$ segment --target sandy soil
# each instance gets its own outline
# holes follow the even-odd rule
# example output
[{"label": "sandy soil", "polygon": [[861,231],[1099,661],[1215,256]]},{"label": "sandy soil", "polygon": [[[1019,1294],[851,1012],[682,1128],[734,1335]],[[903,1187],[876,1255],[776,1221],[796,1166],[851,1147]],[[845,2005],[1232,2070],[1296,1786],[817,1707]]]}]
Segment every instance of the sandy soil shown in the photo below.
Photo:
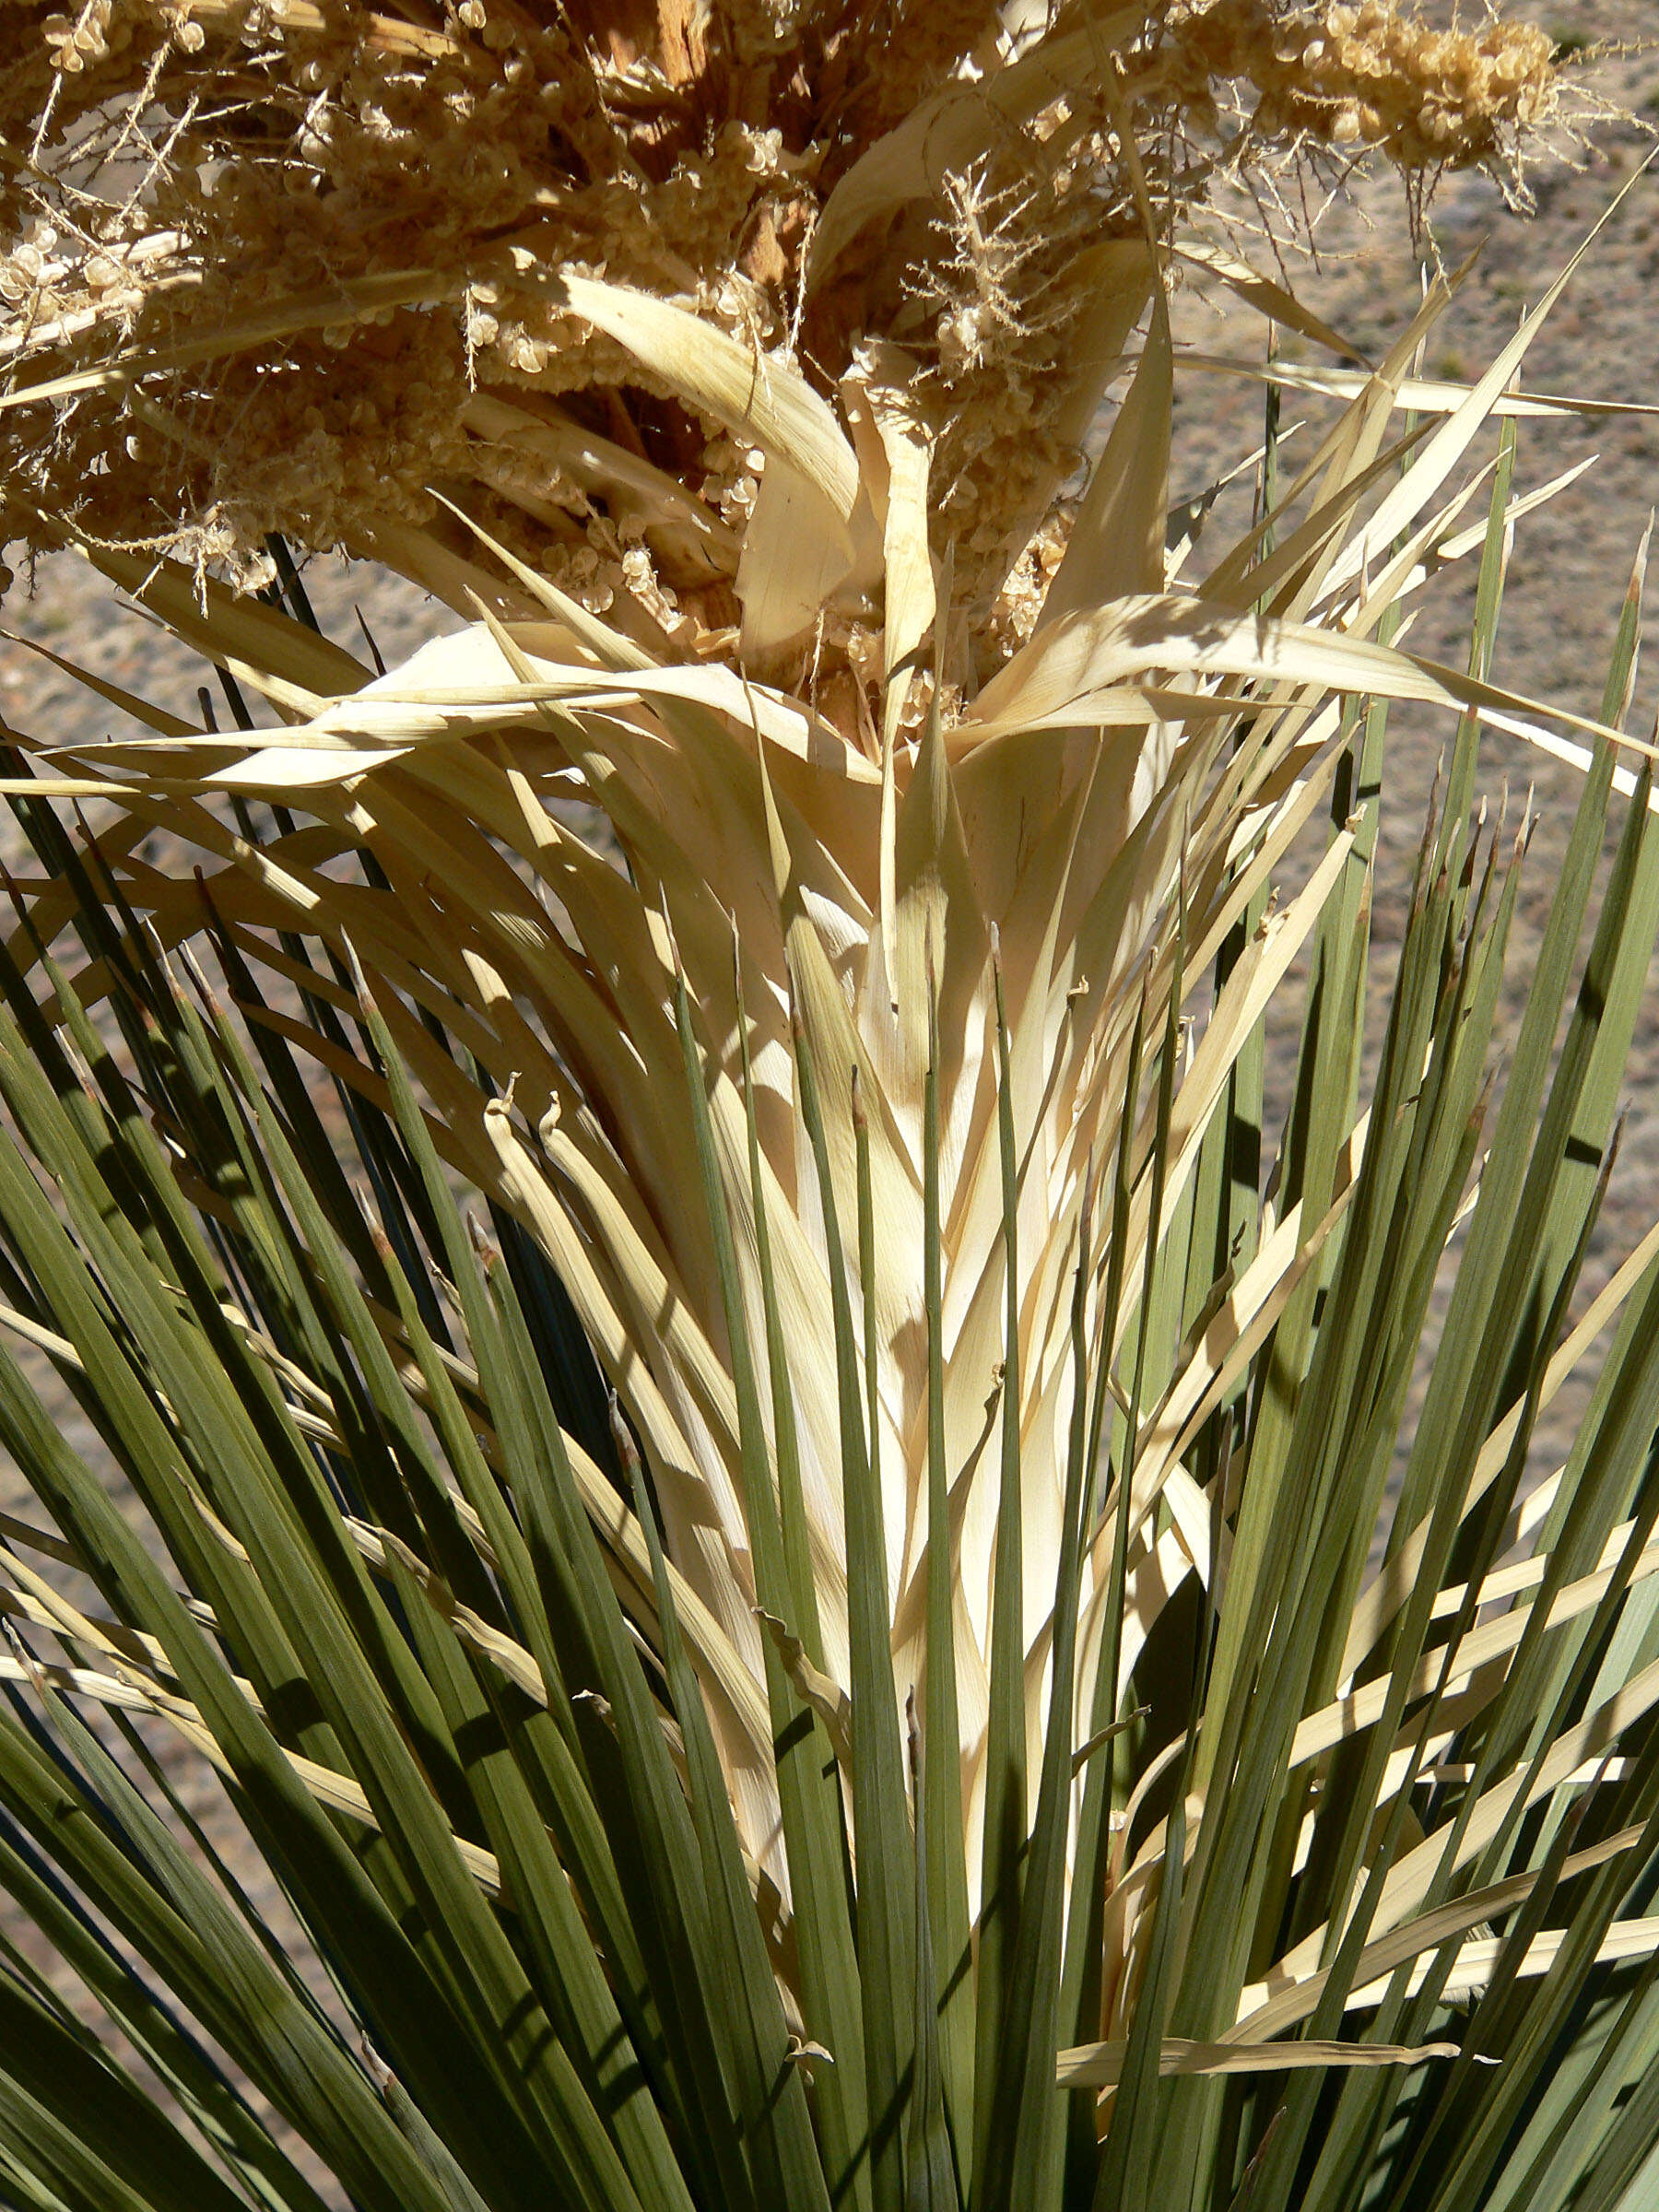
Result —
[{"label": "sandy soil", "polygon": [[[1428,231],[1415,241],[1401,218],[1398,188],[1380,180],[1322,228],[1320,275],[1298,288],[1368,359],[1382,351],[1416,308],[1427,273],[1475,260],[1425,350],[1425,373],[1463,380],[1479,374],[1603,216],[1609,218],[1530,350],[1521,377],[1525,389],[1609,401],[1659,404],[1659,166],[1640,173],[1659,140],[1659,41],[1651,11],[1625,0],[1509,7],[1543,24],[1559,41],[1604,47],[1593,83],[1624,114],[1596,123],[1574,166],[1535,178],[1530,212],[1510,208],[1483,175],[1447,179],[1430,206]],[[1588,715],[1597,712],[1623,594],[1659,493],[1659,418],[1611,416],[1525,420],[1519,437],[1516,487],[1526,490],[1590,461],[1586,473],[1518,525],[1492,680]],[[1540,818],[1524,881],[1502,1020],[1511,1033],[1530,973],[1579,792],[1578,771],[1499,733],[1487,734],[1478,788],[1495,799],[1507,785],[1514,805],[1530,790]],[[1619,1165],[1586,1268],[1586,1298],[1652,1224],[1659,1199],[1659,994],[1652,995],[1627,1069],[1627,1112]],[[1442,718],[1406,709],[1392,717],[1374,911],[1380,948],[1398,942],[1424,805],[1451,725]],[[1241,381],[1192,373],[1178,394],[1173,491],[1194,493],[1261,440],[1262,391]],[[1472,560],[1423,594],[1410,642],[1447,664],[1465,665],[1476,577]],[[1253,317],[1189,298],[1177,307],[1177,335],[1192,349],[1261,359],[1260,324]],[[1587,1378],[1563,1391],[1536,1441],[1535,1475],[1559,1465],[1587,1396]],[[1650,592],[1631,730],[1651,736],[1659,702],[1653,662],[1659,603]],[[1300,994],[1289,989],[1269,1017],[1269,1068],[1287,1066],[1300,1018]],[[1282,418],[1317,433],[1323,408],[1287,394]],[[1283,348],[1290,358],[1323,358],[1294,337]]]}]

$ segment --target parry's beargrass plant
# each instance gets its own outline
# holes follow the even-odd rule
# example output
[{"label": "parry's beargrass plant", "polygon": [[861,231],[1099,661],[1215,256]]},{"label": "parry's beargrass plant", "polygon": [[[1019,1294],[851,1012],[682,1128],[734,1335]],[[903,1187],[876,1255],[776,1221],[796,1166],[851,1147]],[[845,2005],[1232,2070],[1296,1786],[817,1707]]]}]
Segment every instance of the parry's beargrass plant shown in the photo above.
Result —
[{"label": "parry's beargrass plant", "polygon": [[[1520,365],[1560,286],[1470,388],[1412,375],[1452,280],[1375,366],[1303,372],[1343,402],[1303,454],[1267,435],[1255,525],[1220,552],[1169,498],[1171,269],[1196,263],[1311,339],[1335,335],[1206,223],[1204,192],[1364,142],[1405,165],[1507,159],[1556,98],[1547,50],[1513,26],[1432,36],[1390,6],[1139,6],[1018,24],[980,10],[900,10],[890,64],[865,18],[410,11],[95,3],[46,23],[4,97],[14,255],[6,526],[36,549],[71,542],[218,668],[236,728],[188,723],[90,678],[147,736],[10,732],[7,787],[33,853],[0,960],[0,1427],[35,1505],[1,1522],[0,2195],[34,2208],[651,2212],[1636,2207],[1658,2146],[1659,1704],[1659,1229],[1582,1295],[1659,911],[1649,750],[1628,737],[1642,598],[1639,559],[1594,722],[1516,700],[1491,680],[1515,478]],[[1477,804],[1489,721],[1580,763],[1583,787],[1517,1031],[1498,1019],[1531,822]],[[315,627],[288,542],[372,551],[445,594],[467,625],[378,676]],[[1441,712],[1448,735],[1398,947],[1371,945],[1374,853],[1394,701]],[[1405,651],[1412,605],[1460,560],[1480,571],[1467,667]],[[1562,1466],[1533,1479],[1553,1406],[1586,1369],[1594,1385]],[[1128,373],[1079,496],[1064,498],[1087,424]],[[1300,994],[1293,1061],[1268,1066],[1264,1018]]]}]

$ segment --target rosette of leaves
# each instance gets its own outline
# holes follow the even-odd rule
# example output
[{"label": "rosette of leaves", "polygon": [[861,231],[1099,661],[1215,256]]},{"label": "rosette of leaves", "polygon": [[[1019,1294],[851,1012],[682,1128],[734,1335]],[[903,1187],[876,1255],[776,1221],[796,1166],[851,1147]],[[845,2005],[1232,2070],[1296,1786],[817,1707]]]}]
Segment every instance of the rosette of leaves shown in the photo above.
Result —
[{"label": "rosette of leaves", "polygon": [[[35,849],[4,962],[0,1424],[37,1503],[3,1528],[11,1701],[0,1716],[0,1877],[52,1951],[16,1940],[0,1972],[0,2168],[29,2205],[694,2206],[1634,2206],[1655,2139],[1653,1606],[1659,1230],[1580,1297],[1659,908],[1646,750],[1626,738],[1641,611],[1638,568],[1598,719],[1551,716],[1490,680],[1505,547],[1520,505],[1506,427],[1488,484],[1464,465],[1512,393],[1535,318],[1466,392],[1409,376],[1444,285],[1290,473],[1273,452],[1257,526],[1218,555],[1170,518],[1171,354],[1163,299],[1027,641],[974,686],[974,600],[932,547],[934,441],[912,381],[873,353],[835,412],[786,361],[746,380],[742,347],[690,313],[574,276],[584,312],[766,455],[803,544],[833,513],[878,579],[882,653],[850,726],[760,673],[653,653],[470,521],[471,546],[522,594],[380,676],[316,631],[297,579],[262,605],[143,553],[93,558],[224,674],[239,725],[189,724],[103,686],[149,733],[68,747],[18,731],[9,785]],[[1495,1024],[1526,828],[1474,812],[1483,721],[1580,760],[1584,786],[1517,1037],[1495,1084]],[[1387,982],[1368,924],[1390,702],[1443,711],[1450,753]],[[1481,564],[1469,665],[1436,666],[1394,637],[1414,597],[1460,558]],[[1540,1421],[1599,1347],[1590,1405],[1560,1468],[1529,1481]],[[1307,970],[1296,1062],[1268,1091],[1263,1021]],[[164,875],[143,853],[159,830],[200,865]],[[98,801],[97,838],[71,840],[57,803]],[[43,1359],[80,1417],[55,1419],[36,1387]],[[241,1834],[207,1822],[174,1744]]]}]

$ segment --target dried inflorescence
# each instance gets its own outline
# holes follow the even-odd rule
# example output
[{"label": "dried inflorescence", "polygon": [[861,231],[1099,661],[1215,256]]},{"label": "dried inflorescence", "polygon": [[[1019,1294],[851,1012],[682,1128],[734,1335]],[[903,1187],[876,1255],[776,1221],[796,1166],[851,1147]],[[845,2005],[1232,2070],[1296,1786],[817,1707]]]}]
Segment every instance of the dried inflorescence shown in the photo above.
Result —
[{"label": "dried inflorescence", "polygon": [[[732,619],[731,580],[760,463],[567,308],[550,273],[593,273],[692,308],[754,350],[795,357],[828,394],[873,337],[905,348],[935,424],[935,527],[987,604],[1010,574],[1077,458],[1065,404],[1103,245],[1190,210],[1230,167],[1266,172],[1286,159],[1375,147],[1419,181],[1450,165],[1510,166],[1559,98],[1548,40],[1500,21],[1437,34],[1391,0],[1145,0],[1133,34],[1103,46],[1091,10],[1065,0],[1035,23],[980,0],[384,0],[384,13],[340,0],[87,0],[71,11],[0,0],[9,68],[0,88],[0,337],[16,383],[133,356],[146,372],[6,415],[0,538],[184,544],[246,574],[269,533],[395,558],[410,526],[462,546],[441,494],[598,606],[626,594],[669,642],[692,651]],[[922,175],[821,268],[810,256],[818,218],[854,164],[930,104],[938,130],[915,134]],[[678,532],[569,456],[585,438],[703,502],[710,522]],[[1010,62],[1024,72],[1018,100],[978,90]],[[962,102],[976,111],[971,155],[951,155]],[[1120,135],[1126,122],[1139,150],[1141,204]]]},{"label": "dried inflorescence", "polygon": [[1200,103],[1204,82],[1247,80],[1257,95],[1252,124],[1258,136],[1275,140],[1297,134],[1330,147],[1378,148],[1408,173],[1510,160],[1524,133],[1547,118],[1559,97],[1553,41],[1537,26],[1491,18],[1477,29],[1437,29],[1389,0],[1367,0],[1288,15],[1267,0],[1219,0],[1193,9],[1178,48],[1193,76],[1192,100]]}]

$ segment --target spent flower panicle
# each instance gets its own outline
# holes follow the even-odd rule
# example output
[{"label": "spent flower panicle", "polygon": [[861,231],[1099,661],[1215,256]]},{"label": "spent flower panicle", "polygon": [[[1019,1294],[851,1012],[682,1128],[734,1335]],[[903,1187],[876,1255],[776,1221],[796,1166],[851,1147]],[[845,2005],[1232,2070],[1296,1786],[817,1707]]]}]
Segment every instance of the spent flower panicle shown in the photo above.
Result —
[{"label": "spent flower panicle", "polygon": [[[339,0],[95,0],[64,12],[8,0],[0,114],[0,344],[13,388],[123,362],[121,377],[6,417],[0,539],[178,547],[245,580],[262,575],[266,534],[386,558],[454,597],[453,560],[475,549],[435,495],[457,497],[502,545],[601,612],[626,597],[636,629],[686,654],[717,648],[733,620],[740,538],[762,464],[752,448],[572,305],[561,277],[577,272],[684,307],[764,362],[794,359],[829,398],[872,342],[902,347],[934,429],[934,550],[952,543],[966,599],[982,610],[997,601],[1077,465],[1081,437],[1145,301],[1144,222],[1178,233],[1224,178],[1379,150],[1423,193],[1442,170],[1481,163],[1518,182],[1524,153],[1561,108],[1562,85],[1541,31],[1500,21],[1436,33],[1393,0],[1140,0],[1128,9],[996,7],[977,0],[734,6],[543,6],[492,0],[381,11]],[[827,607],[832,655],[878,612],[857,573]],[[1147,200],[1138,208],[1119,122],[1136,143]]]}]

